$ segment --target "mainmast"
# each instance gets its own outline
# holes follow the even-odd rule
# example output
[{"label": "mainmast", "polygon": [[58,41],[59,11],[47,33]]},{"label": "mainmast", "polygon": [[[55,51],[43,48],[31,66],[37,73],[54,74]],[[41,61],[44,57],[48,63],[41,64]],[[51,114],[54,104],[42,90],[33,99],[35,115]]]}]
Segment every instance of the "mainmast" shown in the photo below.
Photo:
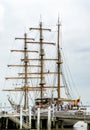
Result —
[{"label": "mainmast", "polygon": [[25,72],[25,84],[24,82],[25,90],[25,94],[24,99],[25,97],[24,102],[24,109],[27,109],[28,107],[28,96],[27,83],[28,85],[27,79],[28,81],[27,74],[27,70],[28,66],[27,68],[28,63],[27,65],[28,61],[27,59],[28,59],[27,51],[27,47],[26,40],[27,36],[25,32],[24,37],[25,37],[24,42],[24,47],[25,53],[24,51],[24,56],[25,62],[24,60]]},{"label": "mainmast", "polygon": [[[41,65],[40,69],[41,67],[40,72],[40,84],[39,84],[41,89],[40,94],[41,101],[43,97],[43,91],[45,83],[44,78],[44,73],[45,75],[44,68],[44,59],[45,61],[44,54],[45,56],[44,51],[43,44],[52,44],[52,45],[55,43],[43,42],[43,36],[42,32],[45,31],[51,31],[51,29],[43,28],[42,27],[42,22],[40,22],[40,27],[38,28],[30,28],[31,31],[32,29],[35,30],[39,30],[40,32],[40,43],[39,41],[40,47],[40,67]],[[50,59],[45,59],[48,60]],[[35,43],[36,43],[36,42],[35,41]]]},{"label": "mainmast", "polygon": [[61,74],[60,70],[61,60],[60,47],[60,26],[59,17],[58,20],[58,26],[57,24],[58,28],[58,33],[57,38],[57,42],[58,46],[57,44],[58,52],[58,59],[57,64],[58,78],[58,84],[57,82],[58,90],[58,99],[62,98],[61,97],[60,90],[61,87],[60,84],[61,86],[60,81],[61,81],[60,76],[60,72]]},{"label": "mainmast", "polygon": [[44,80],[44,73],[43,75],[44,69],[43,71],[44,63],[43,64],[44,51],[42,41],[43,41],[42,32],[42,22],[40,22],[40,56],[41,60],[40,61],[41,69],[41,73],[40,78],[41,76],[40,80],[41,94],[40,98],[41,97],[42,100],[43,96],[43,88],[45,83]]}]

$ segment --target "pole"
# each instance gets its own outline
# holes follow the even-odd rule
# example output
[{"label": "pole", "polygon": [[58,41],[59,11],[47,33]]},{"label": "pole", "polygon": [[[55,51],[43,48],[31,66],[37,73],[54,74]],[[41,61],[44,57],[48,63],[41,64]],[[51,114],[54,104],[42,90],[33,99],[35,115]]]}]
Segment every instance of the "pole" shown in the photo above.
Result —
[{"label": "pole", "polygon": [[52,126],[54,129],[55,125],[55,119],[54,116],[55,118],[54,111],[55,113],[54,108],[54,104],[52,104],[53,111],[52,112]]},{"label": "pole", "polygon": [[60,34],[60,27],[59,18],[58,20],[58,42],[57,40],[58,46],[58,63],[57,61],[58,69],[58,98],[60,98],[61,97],[60,92],[60,79],[61,81],[60,76],[60,70],[61,72],[60,68],[61,60],[60,47],[60,36],[59,38]]},{"label": "pole", "polygon": [[40,130],[40,108],[38,108],[37,111],[37,130]]},{"label": "pole", "polygon": [[31,130],[31,107],[29,105],[29,126]]},{"label": "pole", "polygon": [[20,106],[20,129],[22,129],[22,106]]},{"label": "pole", "polygon": [[48,107],[48,130],[52,129],[51,128],[51,109],[52,108]]},{"label": "pole", "polygon": [[8,129],[8,116],[6,119],[6,129]]}]

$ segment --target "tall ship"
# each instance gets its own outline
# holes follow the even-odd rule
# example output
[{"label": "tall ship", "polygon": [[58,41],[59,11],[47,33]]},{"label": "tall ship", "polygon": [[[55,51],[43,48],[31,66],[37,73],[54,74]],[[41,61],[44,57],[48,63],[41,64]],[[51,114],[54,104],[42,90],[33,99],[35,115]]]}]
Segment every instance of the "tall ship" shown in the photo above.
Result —
[{"label": "tall ship", "polygon": [[[27,111],[30,105],[32,112],[33,113],[37,112],[37,109],[40,108],[42,113],[47,112],[48,108],[53,106],[55,111],[59,111],[61,112],[65,110],[73,110],[78,109],[79,105],[78,106],[80,99],[78,98],[76,99],[72,97],[72,95],[70,92],[70,86],[69,82],[66,81],[68,80],[67,69],[66,72],[63,66],[63,61],[64,56],[62,56],[62,52],[60,33],[60,27],[61,25],[58,18],[57,29],[57,30],[53,32],[56,33],[55,36],[51,35],[52,34],[52,30],[47,28],[44,28],[43,25],[42,21],[40,21],[39,27],[33,27],[29,28],[29,33],[25,33],[23,37],[17,38],[14,39],[18,41],[19,50],[17,46],[18,45],[14,46],[18,49],[16,49],[11,50],[14,56],[13,60],[16,62],[13,64],[9,64],[8,67],[10,71],[9,74],[10,75],[5,78],[6,80],[6,85],[3,91],[7,91],[8,93],[8,100],[11,106],[14,110],[19,111],[20,109],[20,105],[24,109],[22,110]],[[67,125],[70,125],[70,122],[66,122]],[[51,40],[55,38],[54,42]],[[25,120],[28,120],[26,116]],[[73,122],[71,122],[71,125],[73,125]],[[35,34],[34,38],[32,35]],[[18,63],[17,59],[18,60],[20,61]],[[11,125],[13,126],[12,128],[15,126]],[[50,37],[49,39],[47,38]]]}]

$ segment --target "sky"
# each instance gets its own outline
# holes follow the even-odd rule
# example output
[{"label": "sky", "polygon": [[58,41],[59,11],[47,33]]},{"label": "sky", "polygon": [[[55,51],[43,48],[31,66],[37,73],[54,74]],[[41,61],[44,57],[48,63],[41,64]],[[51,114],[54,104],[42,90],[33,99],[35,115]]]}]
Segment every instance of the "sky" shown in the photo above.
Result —
[{"label": "sky", "polygon": [[[10,50],[15,37],[18,36],[22,36],[23,33],[27,31],[29,27],[35,26],[39,25],[40,19],[41,16],[43,22],[45,26],[47,26],[51,24],[53,26],[51,27],[56,26],[57,22],[59,16],[61,23],[61,37],[62,47],[64,51],[70,70],[72,74],[73,80],[75,84],[78,94],[81,98],[84,103],[86,104],[90,104],[90,35],[90,0],[0,0],[0,46],[1,44],[0,51],[0,82],[1,86],[0,89],[1,91],[4,85],[4,79],[6,71],[6,65],[8,64],[9,54],[9,50]],[[1,94],[1,98],[3,96],[2,92]]]}]

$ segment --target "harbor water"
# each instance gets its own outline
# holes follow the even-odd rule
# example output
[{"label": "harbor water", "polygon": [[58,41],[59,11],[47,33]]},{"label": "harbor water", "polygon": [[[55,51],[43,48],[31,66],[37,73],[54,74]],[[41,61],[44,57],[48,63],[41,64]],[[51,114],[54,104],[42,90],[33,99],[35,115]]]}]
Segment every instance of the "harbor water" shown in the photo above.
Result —
[{"label": "harbor water", "polygon": [[[74,128],[65,128],[62,130],[87,130],[87,123],[86,123],[82,121],[78,121],[73,127]],[[61,128],[57,129],[59,130],[61,130]],[[52,130],[56,130],[56,129],[50,129]]]},{"label": "harbor water", "polygon": [[[75,124],[73,128],[64,128],[64,130],[87,130],[87,124],[81,121],[79,121],[79,122]],[[60,130],[61,130],[61,128],[57,129]],[[57,130],[55,129],[50,129],[53,130]]]},{"label": "harbor water", "polygon": [[87,130],[87,124],[82,121],[80,121],[76,123],[73,128],[64,128],[64,130]]},{"label": "harbor water", "polygon": [[87,130],[87,128],[85,127],[78,127],[74,128],[66,128],[63,130]]},{"label": "harbor water", "polygon": [[[87,124],[82,121],[80,121],[76,123],[73,127],[74,128],[64,128],[64,130],[87,130]],[[61,130],[61,128],[60,128],[57,130]],[[56,129],[52,129],[52,130],[56,130]]]}]

